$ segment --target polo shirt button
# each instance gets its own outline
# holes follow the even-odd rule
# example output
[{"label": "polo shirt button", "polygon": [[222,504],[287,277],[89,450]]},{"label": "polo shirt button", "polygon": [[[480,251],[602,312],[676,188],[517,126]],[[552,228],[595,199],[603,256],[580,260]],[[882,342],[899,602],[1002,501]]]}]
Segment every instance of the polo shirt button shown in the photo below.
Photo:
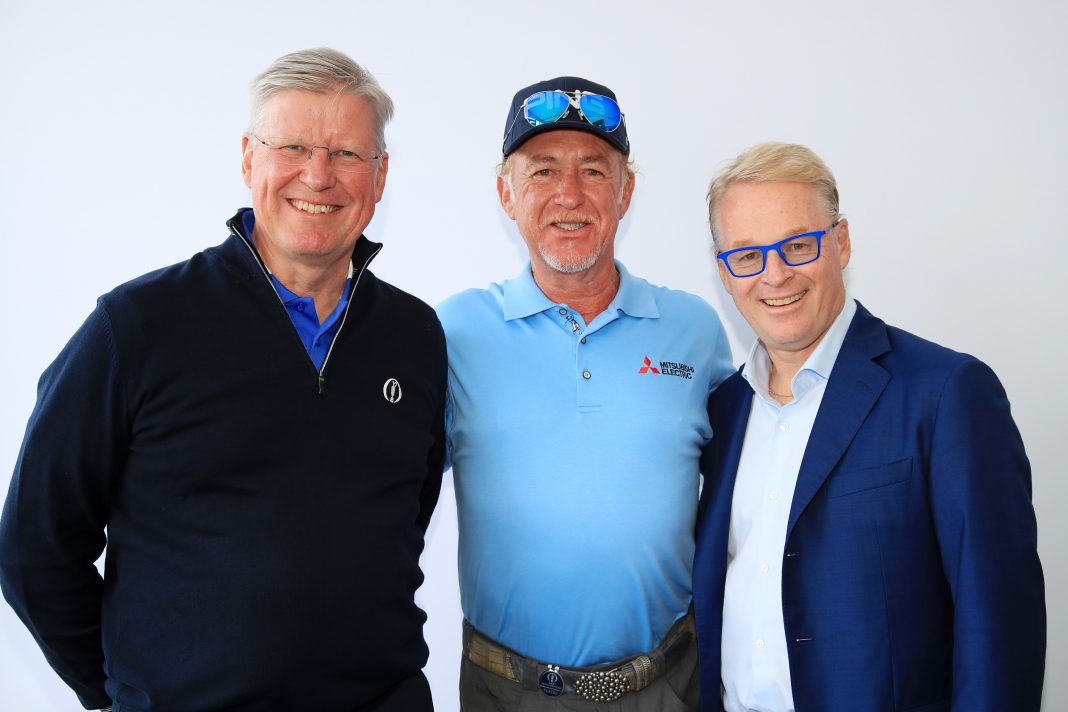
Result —
[{"label": "polo shirt button", "polygon": [[757,639],[755,642],[756,647],[759,649],[763,649],[765,646],[765,641],[762,639]]},{"label": "polo shirt button", "polygon": [[565,315],[567,314],[567,310],[564,308],[559,308],[559,314],[561,315]]},{"label": "polo shirt button", "polygon": [[298,302],[296,306],[296,309],[300,312],[304,312],[305,310],[305,304],[302,302]]},{"label": "polo shirt button", "polygon": [[591,372],[587,370],[583,371],[582,375],[584,379],[589,380],[592,376]]}]

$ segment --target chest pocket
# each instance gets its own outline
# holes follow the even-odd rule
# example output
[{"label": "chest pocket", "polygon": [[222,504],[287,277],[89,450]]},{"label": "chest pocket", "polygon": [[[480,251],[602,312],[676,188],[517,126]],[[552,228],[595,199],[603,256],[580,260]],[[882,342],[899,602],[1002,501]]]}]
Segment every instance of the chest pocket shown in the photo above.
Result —
[{"label": "chest pocket", "polygon": [[853,469],[838,472],[828,483],[827,490],[827,498],[836,498],[870,491],[906,482],[912,477],[912,458],[908,457],[893,462],[857,469]]}]

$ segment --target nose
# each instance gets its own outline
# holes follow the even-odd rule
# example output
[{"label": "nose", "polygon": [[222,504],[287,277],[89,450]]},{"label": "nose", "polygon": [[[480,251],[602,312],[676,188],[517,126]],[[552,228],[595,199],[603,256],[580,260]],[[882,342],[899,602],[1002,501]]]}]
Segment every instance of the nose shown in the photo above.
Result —
[{"label": "nose", "polygon": [[584,200],[584,195],[582,191],[579,177],[577,174],[567,171],[562,171],[559,176],[555,192],[555,200],[557,204],[568,209],[572,209],[581,205]]},{"label": "nose", "polygon": [[301,175],[302,182],[313,190],[320,191],[328,189],[334,184],[335,174],[329,158],[329,150],[320,146],[313,146],[311,150],[311,156],[303,168]]},{"label": "nose", "polygon": [[793,273],[793,268],[786,264],[780,254],[774,250],[769,250],[766,255],[766,260],[764,272],[760,276],[765,283],[773,285],[779,285],[788,280]]}]

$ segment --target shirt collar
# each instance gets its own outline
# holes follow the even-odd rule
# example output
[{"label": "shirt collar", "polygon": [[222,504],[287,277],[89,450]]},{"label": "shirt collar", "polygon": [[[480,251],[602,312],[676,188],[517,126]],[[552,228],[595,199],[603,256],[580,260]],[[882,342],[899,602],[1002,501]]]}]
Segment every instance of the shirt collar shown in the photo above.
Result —
[{"label": "shirt collar", "polygon": [[[509,320],[525,318],[558,306],[543,293],[534,280],[529,261],[521,272],[516,278],[503,282],[503,307],[505,320]],[[618,260],[614,264],[620,276],[620,283],[615,296],[605,311],[612,314],[617,310],[633,317],[659,318],[659,310],[654,297],[652,286],[644,280],[632,276]]]},{"label": "shirt collar", "polygon": [[[847,295],[842,309],[823,338],[792,380],[791,385],[795,400],[799,400],[808,390],[819,382],[828,380],[838,355],[844,342],[848,328],[857,310],[857,303]],[[756,394],[769,401],[771,397],[768,391],[768,383],[770,372],[770,358],[764,345],[758,338],[750,350],[742,374]]]}]

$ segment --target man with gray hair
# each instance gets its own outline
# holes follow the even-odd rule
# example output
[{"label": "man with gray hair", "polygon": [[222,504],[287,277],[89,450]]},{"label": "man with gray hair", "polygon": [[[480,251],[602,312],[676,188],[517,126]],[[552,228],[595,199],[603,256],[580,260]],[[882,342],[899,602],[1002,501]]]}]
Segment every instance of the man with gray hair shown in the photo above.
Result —
[{"label": "man with gray hair", "polygon": [[449,346],[449,414],[447,430],[458,505],[461,602],[466,620],[460,689],[463,711],[536,710],[640,711],[697,710],[698,694],[690,587],[701,448],[711,437],[705,405],[710,392],[732,369],[728,343],[716,312],[699,297],[652,284],[631,274],[615,257],[615,236],[635,190],[627,128],[612,90],[580,77],[557,77],[518,90],[504,122],[503,159],[497,185],[501,205],[527,244],[529,261],[514,279],[457,294],[438,307]]},{"label": "man with gray hair", "polygon": [[764,710],[778,712],[1005,710],[1036,712],[1040,708],[1045,652],[1045,605],[1028,460],[1003,387],[986,364],[883,323],[847,294],[842,272],[851,258],[850,226],[841,213],[834,175],[812,151],[800,145],[768,143],[749,148],[714,178],[709,193],[709,213],[722,283],[757,336],[745,364],[709,400],[709,417],[716,436],[703,455],[705,477],[694,571],[694,596],[701,653],[702,708],[705,712]]},{"label": "man with gray hair", "polygon": [[[362,236],[382,195],[388,167],[383,130],[393,104],[371,75],[339,51],[316,49],[289,54],[275,61],[252,85],[252,120],[243,139],[242,171],[253,202],[229,220],[227,241],[180,264],[145,275],[101,297],[94,311],[43,376],[0,522],[0,581],[5,596],[41,646],[49,662],[86,707],[143,712],[162,710],[431,710],[433,705],[422,670],[428,654],[414,592],[422,580],[418,559],[441,479],[446,376],[444,337],[431,308],[373,276],[367,265],[382,247]],[[93,565],[107,543],[103,578]]]}]

